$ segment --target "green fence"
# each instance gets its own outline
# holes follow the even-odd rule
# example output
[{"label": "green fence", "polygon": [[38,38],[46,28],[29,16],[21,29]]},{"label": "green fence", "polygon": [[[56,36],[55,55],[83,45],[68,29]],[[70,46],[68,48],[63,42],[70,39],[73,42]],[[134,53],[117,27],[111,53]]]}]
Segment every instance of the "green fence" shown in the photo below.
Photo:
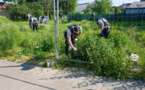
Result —
[{"label": "green fence", "polygon": [[[94,17],[97,18],[95,17],[101,18],[105,18],[109,21],[114,21],[114,20],[118,21],[122,20],[120,21],[138,21],[145,20],[145,14],[98,14]],[[91,16],[91,14],[70,14],[66,17],[68,17],[68,21],[73,20],[79,21],[82,20],[90,20]]]}]

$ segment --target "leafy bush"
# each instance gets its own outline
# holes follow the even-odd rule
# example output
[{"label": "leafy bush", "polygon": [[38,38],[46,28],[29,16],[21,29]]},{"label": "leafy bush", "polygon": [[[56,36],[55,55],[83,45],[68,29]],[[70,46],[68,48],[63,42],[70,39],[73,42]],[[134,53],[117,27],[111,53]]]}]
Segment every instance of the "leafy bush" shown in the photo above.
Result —
[{"label": "leafy bush", "polygon": [[[94,22],[90,22],[86,20],[82,20],[84,21],[78,22],[72,21],[74,22],[64,24],[60,24],[59,31],[59,53],[60,57],[65,58],[64,54],[65,46],[64,31],[68,29],[66,28],[70,25],[75,24],[81,25],[83,29],[83,33],[82,34],[78,39],[76,46],[78,50],[79,51],[75,53],[73,58],[79,60],[86,61],[92,63],[89,65],[85,65],[80,63],[76,63],[80,66],[78,67],[83,67],[96,71],[97,75],[105,75],[109,77],[122,78],[127,78],[133,74],[132,71],[132,66],[134,65],[128,58],[132,52],[139,55],[139,62],[137,65],[141,66],[145,66],[144,56],[145,50],[144,46],[142,48],[144,37],[144,28],[143,28],[139,31],[138,32],[138,28],[130,28],[126,29],[122,27],[118,29],[117,26],[121,23],[115,22],[113,23],[116,24],[112,26],[112,30],[108,39],[98,37],[100,32],[99,28]],[[0,20],[0,25],[2,25],[0,28],[0,51],[10,51],[18,53],[28,54],[32,55],[49,56],[54,56],[55,52],[54,47],[55,49],[54,36],[54,28],[53,21],[48,21],[49,25],[42,25],[39,29],[39,33],[30,29],[29,26],[28,22],[14,22],[10,21],[7,19],[2,17]],[[66,64],[74,66],[75,64],[71,62],[62,61],[64,62],[60,64],[62,65],[66,65]],[[143,78],[143,74],[141,74],[140,77]],[[140,72],[144,74],[144,71]],[[69,58],[71,57],[66,57]]]},{"label": "leafy bush", "polygon": [[11,20],[20,21],[28,20],[27,19],[27,12],[31,13],[32,15],[38,17],[40,15],[44,15],[44,9],[43,11],[44,7],[41,6],[43,5],[35,4],[33,5],[21,5],[7,6],[7,7],[9,14]]},{"label": "leafy bush", "polygon": [[74,57],[80,60],[91,62],[94,69],[95,70],[97,70],[97,74],[102,75],[112,76],[118,78],[123,78],[128,77],[131,73],[132,69],[131,68],[132,64],[126,57],[128,56],[127,49],[125,48],[128,43],[129,38],[125,34],[118,31],[113,31],[109,39],[101,38],[99,38],[96,34],[88,32],[89,33],[85,33],[85,37],[78,42],[78,50],[82,51],[80,53],[76,53]]},{"label": "leafy bush", "polygon": [[44,52],[47,51],[51,52],[55,47],[54,46],[55,44],[53,38],[49,38],[51,39],[47,39],[43,41],[42,45],[42,49]]}]

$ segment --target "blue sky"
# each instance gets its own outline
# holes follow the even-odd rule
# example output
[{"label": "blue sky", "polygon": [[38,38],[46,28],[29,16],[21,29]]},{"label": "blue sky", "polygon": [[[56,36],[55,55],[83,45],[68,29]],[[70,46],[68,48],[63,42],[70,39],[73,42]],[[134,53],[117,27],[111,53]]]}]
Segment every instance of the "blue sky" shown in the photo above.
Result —
[{"label": "blue sky", "polygon": [[[118,6],[123,4],[124,3],[131,3],[141,1],[139,0],[112,0],[113,6]],[[78,2],[79,4],[84,3],[96,1],[94,0],[79,0]]]},{"label": "blue sky", "polygon": [[[137,2],[141,0],[112,0],[113,4],[113,6],[118,6],[124,3],[128,3]],[[84,3],[96,1],[94,0],[78,0],[78,2],[79,4]],[[0,0],[1,3],[3,0]]]}]

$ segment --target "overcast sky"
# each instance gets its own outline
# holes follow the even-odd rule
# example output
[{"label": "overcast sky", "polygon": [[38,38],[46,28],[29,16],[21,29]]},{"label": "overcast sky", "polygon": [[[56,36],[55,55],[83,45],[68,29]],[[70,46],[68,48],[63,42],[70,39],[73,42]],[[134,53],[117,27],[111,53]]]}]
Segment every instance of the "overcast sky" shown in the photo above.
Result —
[{"label": "overcast sky", "polygon": [[[123,4],[124,3],[131,3],[141,1],[139,0],[112,0],[113,4],[113,6],[118,6]],[[79,4],[84,3],[92,2],[96,0],[78,0],[78,2]],[[0,0],[1,3],[3,0]]]}]

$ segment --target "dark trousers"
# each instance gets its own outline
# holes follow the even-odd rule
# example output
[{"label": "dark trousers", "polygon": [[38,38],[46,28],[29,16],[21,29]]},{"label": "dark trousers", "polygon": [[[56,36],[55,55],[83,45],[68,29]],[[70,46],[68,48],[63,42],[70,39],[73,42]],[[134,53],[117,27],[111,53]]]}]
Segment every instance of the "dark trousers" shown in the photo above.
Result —
[{"label": "dark trousers", "polygon": [[[108,38],[110,33],[111,29],[107,27],[108,28],[104,28],[103,31],[103,35],[104,33],[103,37]],[[101,33],[100,36],[102,36]]]},{"label": "dark trousers", "polygon": [[33,25],[33,30],[35,30],[36,29],[38,33],[38,25],[39,24],[35,23]]},{"label": "dark trousers", "polygon": [[91,16],[90,21],[94,21],[94,18],[92,17]]},{"label": "dark trousers", "polygon": [[29,25],[32,30],[33,27],[31,20],[30,22],[29,20]]},{"label": "dark trousers", "polygon": [[[66,43],[65,52],[67,56],[69,52],[69,44],[67,39],[66,37],[65,45]],[[71,41],[73,45],[74,47],[75,45],[75,38],[72,38],[71,36]],[[71,55],[73,56],[74,55],[74,51],[72,49]]]}]

